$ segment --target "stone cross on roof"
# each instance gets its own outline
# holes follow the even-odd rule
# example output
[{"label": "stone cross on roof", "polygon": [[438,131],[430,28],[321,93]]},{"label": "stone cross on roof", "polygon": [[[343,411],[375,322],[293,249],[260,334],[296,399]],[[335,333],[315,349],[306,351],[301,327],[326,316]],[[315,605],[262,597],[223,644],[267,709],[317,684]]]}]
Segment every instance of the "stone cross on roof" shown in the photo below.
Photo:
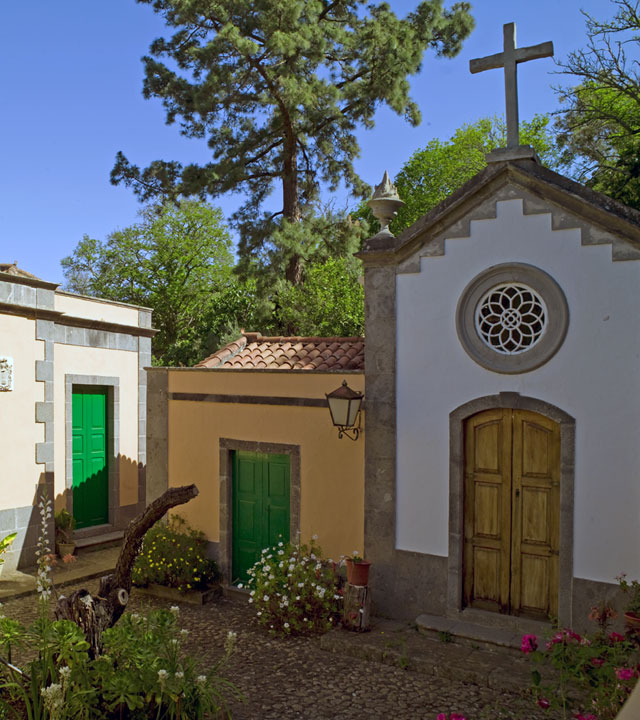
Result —
[{"label": "stone cross on roof", "polygon": [[553,56],[553,43],[549,41],[536,45],[523,48],[516,48],[516,27],[514,22],[503,25],[504,47],[503,52],[477,59],[470,60],[470,73],[476,73],[495,68],[504,67],[506,104],[507,134],[507,149],[519,147],[519,126],[517,88],[517,64],[531,60]]}]

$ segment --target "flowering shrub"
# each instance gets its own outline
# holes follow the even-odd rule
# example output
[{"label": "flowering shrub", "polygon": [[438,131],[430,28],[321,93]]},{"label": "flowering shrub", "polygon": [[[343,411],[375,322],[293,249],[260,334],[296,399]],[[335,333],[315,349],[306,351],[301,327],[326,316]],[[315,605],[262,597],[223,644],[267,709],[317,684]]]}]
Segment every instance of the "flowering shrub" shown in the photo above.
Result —
[{"label": "flowering shrub", "polygon": [[263,549],[260,559],[249,572],[250,602],[255,606],[258,622],[266,627],[272,635],[308,635],[325,632],[338,621],[342,596],[338,588],[339,580],[333,561],[323,562],[321,550],[314,535],[309,546],[280,542],[272,548]]},{"label": "flowering shrub", "polygon": [[[188,632],[178,627],[179,608],[153,611],[146,617],[135,614],[124,614],[116,625],[103,633],[103,653],[94,659],[90,657],[88,643],[80,627],[70,620],[50,620],[50,598],[52,590],[50,575],[50,551],[46,538],[51,512],[47,499],[40,503],[42,523],[38,551],[38,618],[29,629],[17,621],[0,615],[0,655],[4,656],[0,668],[0,717],[14,717],[29,720],[76,720],[82,718],[96,720],[200,720],[225,713],[229,718],[228,698],[241,696],[236,688],[219,673],[233,651],[236,633],[228,633],[224,655],[204,674],[199,673],[195,660],[184,652],[182,644]],[[11,663],[11,650],[18,647],[34,658],[25,673]]]},{"label": "flowering shrub", "polygon": [[145,586],[152,582],[186,591],[194,589],[204,589],[219,579],[219,573],[216,563],[206,555],[206,541],[203,534],[189,527],[185,520],[176,515],[172,515],[168,525],[156,525],[149,530],[144,537],[142,548],[136,560],[132,574],[133,585]]},{"label": "flowering shrub", "polygon": [[570,629],[559,629],[544,645],[544,650],[540,649],[538,639],[535,635],[526,635],[522,637],[521,650],[535,662],[551,666],[555,672],[549,675],[551,681],[543,686],[541,673],[537,669],[532,672],[533,685],[532,689],[539,706],[544,709],[557,708],[574,713],[572,717],[581,720],[609,720],[614,718],[628,697],[639,674],[640,656],[637,645],[632,638],[607,630],[608,620],[615,616],[611,608],[593,608],[589,618],[599,624],[599,630],[588,636],[582,636]]}]

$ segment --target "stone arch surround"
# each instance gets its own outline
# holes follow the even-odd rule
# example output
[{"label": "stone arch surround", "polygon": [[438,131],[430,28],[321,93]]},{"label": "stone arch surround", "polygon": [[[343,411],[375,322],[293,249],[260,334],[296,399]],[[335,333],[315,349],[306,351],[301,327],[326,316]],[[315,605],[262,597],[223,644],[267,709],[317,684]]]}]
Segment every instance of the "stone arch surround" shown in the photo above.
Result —
[{"label": "stone arch surround", "polygon": [[464,421],[478,412],[495,408],[522,409],[540,414],[556,422],[560,427],[560,532],[558,592],[558,620],[560,625],[572,627],[574,516],[575,424],[575,419],[563,410],[549,403],[514,392],[503,392],[498,394],[477,398],[458,407],[450,413],[449,528],[448,582],[447,593],[447,615],[457,615],[462,609],[464,522],[463,500],[464,496]]}]

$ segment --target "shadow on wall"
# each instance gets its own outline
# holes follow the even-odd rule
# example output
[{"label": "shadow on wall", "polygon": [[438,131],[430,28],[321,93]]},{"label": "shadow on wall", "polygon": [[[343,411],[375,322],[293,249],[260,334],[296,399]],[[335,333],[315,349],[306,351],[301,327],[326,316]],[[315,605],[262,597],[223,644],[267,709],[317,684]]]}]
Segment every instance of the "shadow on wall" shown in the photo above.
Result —
[{"label": "shadow on wall", "polygon": [[[41,472],[31,505],[0,510],[0,537],[16,531],[17,536],[9,551],[4,555],[6,571],[35,565],[37,544],[42,521],[39,503],[45,494],[54,504],[56,511],[66,508],[76,519],[78,529],[85,528],[89,533],[91,528],[106,524],[115,529],[124,529],[132,518],[144,509],[146,492],[146,466],[124,455],[120,455],[110,460],[108,467],[100,469],[82,480],[73,488],[68,488],[54,497],[54,472]],[[47,525],[50,550],[55,551],[55,536],[53,515]]]}]

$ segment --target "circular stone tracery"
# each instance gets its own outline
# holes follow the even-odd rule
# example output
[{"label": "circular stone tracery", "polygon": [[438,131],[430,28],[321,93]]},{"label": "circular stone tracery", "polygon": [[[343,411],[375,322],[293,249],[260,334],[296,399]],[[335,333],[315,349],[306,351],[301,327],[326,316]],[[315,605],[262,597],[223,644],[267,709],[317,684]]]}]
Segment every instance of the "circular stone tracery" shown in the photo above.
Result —
[{"label": "circular stone tracery", "polygon": [[507,263],[489,267],[471,280],[460,296],[456,312],[456,329],[463,348],[476,363],[493,372],[511,374],[530,372],[550,360],[563,343],[569,325],[569,311],[564,293],[556,281],[540,268],[522,263]]},{"label": "circular stone tracery", "polygon": [[523,284],[505,283],[490,289],[481,299],[476,307],[475,318],[476,329],[483,342],[495,351],[505,355],[514,355],[527,351],[537,344],[543,335],[547,324],[547,310],[543,299],[531,288]]}]

